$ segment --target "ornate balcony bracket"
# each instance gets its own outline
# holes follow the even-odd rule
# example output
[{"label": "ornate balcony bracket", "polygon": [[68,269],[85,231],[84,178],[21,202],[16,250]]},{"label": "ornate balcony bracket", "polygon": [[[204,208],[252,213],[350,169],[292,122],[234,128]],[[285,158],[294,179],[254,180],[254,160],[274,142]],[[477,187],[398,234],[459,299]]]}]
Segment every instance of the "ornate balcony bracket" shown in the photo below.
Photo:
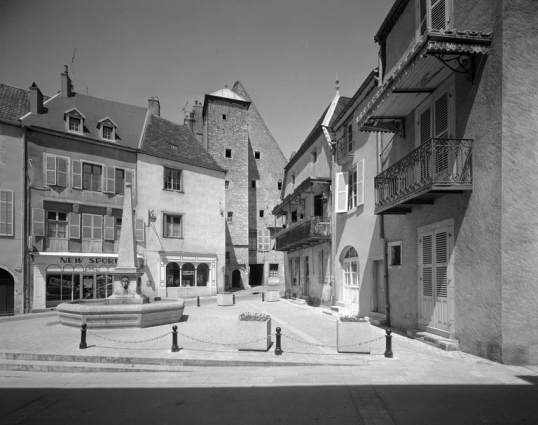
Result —
[{"label": "ornate balcony bracket", "polygon": [[390,117],[372,116],[364,123],[360,131],[365,132],[391,132],[396,134],[405,139],[405,117]]},{"label": "ornate balcony bracket", "polygon": [[[468,80],[474,83],[476,75],[476,71],[473,56],[469,53],[448,53],[432,52],[428,52],[423,55],[425,56],[429,55],[434,57],[440,61],[444,65],[452,71],[456,73],[465,74],[469,74]],[[450,55],[449,59],[444,57]]]}]

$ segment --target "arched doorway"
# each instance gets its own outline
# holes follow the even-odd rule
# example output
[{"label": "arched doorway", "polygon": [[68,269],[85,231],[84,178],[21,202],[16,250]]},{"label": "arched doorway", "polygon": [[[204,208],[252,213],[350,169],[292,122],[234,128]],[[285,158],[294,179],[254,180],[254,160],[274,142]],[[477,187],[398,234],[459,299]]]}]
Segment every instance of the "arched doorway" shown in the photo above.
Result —
[{"label": "arched doorway", "polygon": [[200,263],[197,268],[197,285],[198,287],[203,286],[207,286],[208,281],[209,277],[209,269],[208,265],[204,263]]},{"label": "arched doorway", "polygon": [[167,264],[166,269],[166,286],[169,287],[179,287],[180,285],[180,268],[178,264],[174,262],[172,262]]},{"label": "arched doorway", "polygon": [[183,287],[187,286],[188,287],[194,287],[195,285],[195,269],[193,264],[191,263],[185,263],[182,267],[182,274],[181,272],[182,277],[181,286]]},{"label": "arched doorway", "polygon": [[10,316],[14,315],[14,288],[15,284],[13,276],[7,271],[1,268],[0,269],[0,316]]},{"label": "arched doorway", "polygon": [[234,270],[232,274],[232,288],[243,288],[242,280],[241,276],[241,272],[238,270]]}]

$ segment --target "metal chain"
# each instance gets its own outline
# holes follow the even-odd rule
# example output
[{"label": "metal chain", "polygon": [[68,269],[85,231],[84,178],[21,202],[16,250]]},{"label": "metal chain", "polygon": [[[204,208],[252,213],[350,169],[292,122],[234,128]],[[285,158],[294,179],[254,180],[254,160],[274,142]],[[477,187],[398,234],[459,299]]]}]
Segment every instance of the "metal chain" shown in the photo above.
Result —
[{"label": "metal chain", "polygon": [[178,334],[184,337],[188,338],[197,342],[213,345],[222,346],[230,346],[245,345],[258,342],[263,341],[267,339],[267,336],[261,338],[256,340],[243,342],[225,343],[220,343],[216,342],[206,341],[178,332]]},{"label": "metal chain", "polygon": [[123,340],[117,340],[100,335],[91,331],[87,330],[86,332],[99,338],[112,342],[123,344],[135,344],[148,342],[160,339],[172,334],[172,332],[170,332],[163,334],[159,336],[144,340],[135,340],[131,341]]},{"label": "metal chain", "polygon": [[341,345],[343,344],[335,345],[329,345],[313,343],[302,341],[298,339],[288,336],[284,334],[280,334],[286,338],[299,343],[312,346],[330,348],[345,347],[356,346],[371,343],[382,339],[386,337],[384,336],[378,337],[370,340],[356,343],[347,344]]}]

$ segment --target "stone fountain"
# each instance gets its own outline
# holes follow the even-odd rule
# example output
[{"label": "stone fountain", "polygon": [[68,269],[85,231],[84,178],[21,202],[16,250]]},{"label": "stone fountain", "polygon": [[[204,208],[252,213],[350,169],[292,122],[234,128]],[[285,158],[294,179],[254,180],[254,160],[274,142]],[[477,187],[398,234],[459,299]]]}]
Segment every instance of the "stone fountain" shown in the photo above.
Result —
[{"label": "stone fountain", "polygon": [[137,265],[136,244],[134,236],[134,225],[132,203],[132,190],[131,183],[126,183],[122,220],[122,229],[119,242],[118,262],[113,273],[113,295],[103,300],[85,300],[62,303],[57,308],[61,324],[72,326],[79,326],[85,322],[89,328],[101,328],[146,327],[178,322],[183,314],[185,304],[183,299],[163,299],[157,302],[150,303],[149,298],[140,291],[141,272]]}]

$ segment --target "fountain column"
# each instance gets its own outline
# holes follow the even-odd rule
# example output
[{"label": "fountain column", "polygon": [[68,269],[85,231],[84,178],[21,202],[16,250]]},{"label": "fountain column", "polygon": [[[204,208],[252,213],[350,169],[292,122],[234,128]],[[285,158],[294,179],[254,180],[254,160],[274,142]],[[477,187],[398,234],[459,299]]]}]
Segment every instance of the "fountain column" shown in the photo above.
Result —
[{"label": "fountain column", "polygon": [[142,274],[138,267],[138,262],[135,238],[132,202],[132,187],[131,183],[126,183],[125,189],[121,231],[119,242],[118,261],[114,272],[110,273],[113,275],[113,294],[107,300],[107,304],[138,303],[145,303],[149,302],[149,298],[140,292],[139,281]]}]

